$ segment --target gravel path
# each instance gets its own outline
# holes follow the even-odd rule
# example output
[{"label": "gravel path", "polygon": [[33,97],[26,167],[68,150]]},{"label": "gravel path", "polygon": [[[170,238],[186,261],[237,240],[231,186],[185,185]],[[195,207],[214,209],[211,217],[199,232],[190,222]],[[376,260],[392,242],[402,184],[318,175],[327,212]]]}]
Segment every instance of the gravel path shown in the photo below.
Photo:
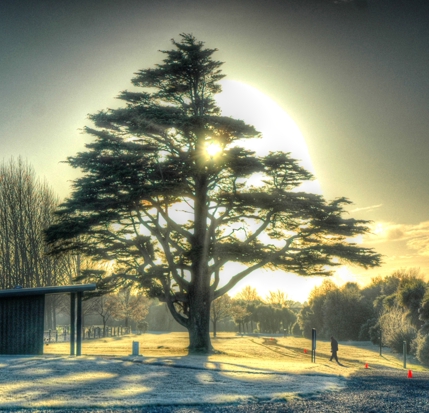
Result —
[{"label": "gravel path", "polygon": [[[323,412],[382,413],[386,412],[411,413],[429,412],[429,373],[415,373],[412,379],[407,378],[407,371],[389,370],[380,371],[362,370],[347,380],[347,385],[343,390],[335,392],[328,392],[305,398],[298,398],[282,403],[258,403],[196,406],[157,406],[128,409],[117,409],[91,410],[92,413],[104,412],[121,413],[136,413],[140,412],[155,413],[267,413],[280,412],[284,413],[295,412]],[[85,409],[83,410],[55,410],[55,413],[64,413],[90,411]],[[28,410],[13,410],[13,413],[28,412]],[[37,413],[52,412],[47,410],[37,410]]]},{"label": "gravel path", "polygon": [[346,388],[337,392],[329,392],[307,398],[296,399],[283,403],[264,403],[250,405],[191,407],[185,407],[154,408],[149,411],[153,413],[197,413],[201,412],[208,413],[269,413],[280,412],[284,413],[299,412],[317,413],[322,412],[356,413],[360,412],[371,413],[398,412],[402,413],[413,412],[429,412],[429,373],[421,374],[411,379],[407,378],[406,371],[394,371],[372,372],[366,370],[357,374],[348,380]]}]

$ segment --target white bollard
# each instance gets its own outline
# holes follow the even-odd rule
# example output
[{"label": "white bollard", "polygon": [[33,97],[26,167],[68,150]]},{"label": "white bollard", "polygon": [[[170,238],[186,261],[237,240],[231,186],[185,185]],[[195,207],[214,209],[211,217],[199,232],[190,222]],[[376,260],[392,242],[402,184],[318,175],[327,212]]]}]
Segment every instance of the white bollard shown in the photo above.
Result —
[{"label": "white bollard", "polygon": [[132,344],[132,356],[139,356],[139,342],[133,341]]}]

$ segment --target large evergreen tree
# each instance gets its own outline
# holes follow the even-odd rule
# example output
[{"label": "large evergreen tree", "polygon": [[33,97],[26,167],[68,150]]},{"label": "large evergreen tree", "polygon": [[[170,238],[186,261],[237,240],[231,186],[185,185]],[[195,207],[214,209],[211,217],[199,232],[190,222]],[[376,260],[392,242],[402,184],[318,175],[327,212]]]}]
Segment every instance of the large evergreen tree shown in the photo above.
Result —
[{"label": "large evergreen tree", "polygon": [[[212,59],[215,49],[208,49],[192,35],[183,34],[179,42],[173,41],[173,50],[163,51],[166,59],[154,68],[139,71],[131,82],[142,91],[124,91],[118,97],[127,103],[123,108],[103,111],[89,117],[96,126],[85,131],[95,138],[85,151],[67,159],[70,165],[83,171],[83,176],[74,182],[74,191],[58,210],[59,222],[47,231],[47,238],[55,253],[74,249],[99,260],[116,260],[118,268],[102,282],[113,285],[135,283],[150,295],[165,300],[174,318],[189,330],[189,353],[207,353],[212,350],[209,336],[210,308],[211,302],[225,293],[251,272],[261,268],[279,269],[305,276],[330,274],[335,266],[345,262],[371,267],[379,264],[380,256],[373,251],[346,242],[346,238],[365,233],[368,229],[365,221],[342,218],[347,199],[338,199],[328,203],[319,195],[299,192],[301,182],[311,179],[311,175],[286,153],[272,153],[262,158],[241,147],[243,140],[258,137],[258,131],[240,120],[222,116],[214,100],[214,95],[222,90],[218,82],[224,77],[220,70],[221,62]],[[224,265],[232,261],[244,264],[243,270],[235,274],[224,274]],[[254,176],[262,177],[260,181],[250,178]]]}]

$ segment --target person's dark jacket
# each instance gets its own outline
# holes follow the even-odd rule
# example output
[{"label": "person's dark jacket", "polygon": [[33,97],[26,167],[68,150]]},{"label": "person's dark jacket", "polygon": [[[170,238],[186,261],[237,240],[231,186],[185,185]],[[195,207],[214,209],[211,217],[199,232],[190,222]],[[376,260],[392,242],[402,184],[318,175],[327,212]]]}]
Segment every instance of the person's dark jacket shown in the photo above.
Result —
[{"label": "person's dark jacket", "polygon": [[333,337],[331,340],[331,351],[333,352],[337,352],[338,350],[338,344],[337,339],[336,341]]}]

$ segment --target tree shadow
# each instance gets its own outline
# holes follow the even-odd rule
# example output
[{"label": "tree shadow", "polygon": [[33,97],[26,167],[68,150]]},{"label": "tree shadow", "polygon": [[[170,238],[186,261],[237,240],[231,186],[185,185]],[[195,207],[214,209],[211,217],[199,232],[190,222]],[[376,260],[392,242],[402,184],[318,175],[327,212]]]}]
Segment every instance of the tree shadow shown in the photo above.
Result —
[{"label": "tree shadow", "polygon": [[25,408],[29,409],[56,408],[85,408],[89,406],[104,408],[125,408],[164,404],[200,404],[240,402],[282,398],[288,395],[320,392],[341,385],[343,380],[336,375],[303,375],[250,367],[240,363],[213,362],[206,356],[166,358],[161,361],[153,359],[93,357],[45,357],[0,357],[0,365],[2,372],[0,379],[0,410]]}]

